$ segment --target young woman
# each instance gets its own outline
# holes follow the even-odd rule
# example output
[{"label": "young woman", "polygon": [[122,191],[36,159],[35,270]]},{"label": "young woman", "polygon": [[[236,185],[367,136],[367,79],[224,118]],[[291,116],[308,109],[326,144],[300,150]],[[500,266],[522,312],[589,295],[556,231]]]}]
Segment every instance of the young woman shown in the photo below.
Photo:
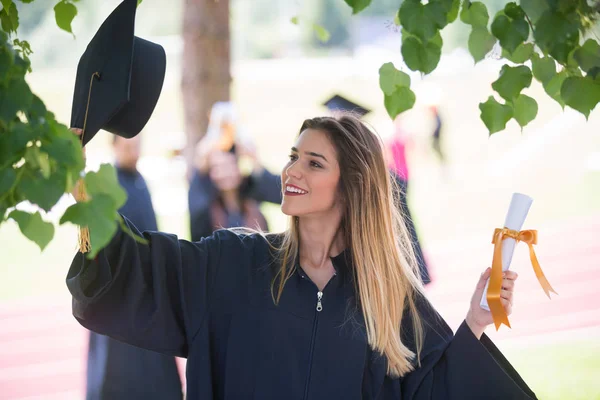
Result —
[{"label": "young woman", "polygon": [[[361,121],[350,116],[309,119],[304,123],[282,174],[284,197],[281,210],[290,217],[290,228],[282,234],[268,236],[222,230],[194,244],[163,233],[144,233],[150,244],[141,246],[121,230],[93,262],[77,253],[66,279],[73,298],[73,314],[87,328],[140,347],[187,358],[188,399],[527,399],[536,397],[483,332],[493,318],[478,305],[489,270],[480,277],[465,321],[454,335],[425,298],[405,226],[395,206],[390,175],[386,167],[380,141]],[[506,272],[502,293],[504,305],[510,314],[516,273]]]}]

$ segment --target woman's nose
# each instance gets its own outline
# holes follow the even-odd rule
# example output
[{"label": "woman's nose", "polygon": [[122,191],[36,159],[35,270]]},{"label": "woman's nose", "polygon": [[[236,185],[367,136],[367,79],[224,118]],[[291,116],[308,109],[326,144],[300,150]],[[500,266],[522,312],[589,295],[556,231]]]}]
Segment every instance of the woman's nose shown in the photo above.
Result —
[{"label": "woman's nose", "polygon": [[296,179],[299,179],[302,175],[300,169],[297,164],[296,162],[288,166],[285,172],[288,177],[292,177]]}]

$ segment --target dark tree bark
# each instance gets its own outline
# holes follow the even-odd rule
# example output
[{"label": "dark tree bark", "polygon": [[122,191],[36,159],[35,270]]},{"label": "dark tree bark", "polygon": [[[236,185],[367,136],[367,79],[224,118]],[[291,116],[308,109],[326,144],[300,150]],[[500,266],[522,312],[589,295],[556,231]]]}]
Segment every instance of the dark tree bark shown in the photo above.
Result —
[{"label": "dark tree bark", "polygon": [[228,101],[231,80],[230,67],[229,0],[185,0],[183,23],[183,43],[182,78],[181,85],[183,100],[186,138],[185,156],[188,166],[188,177],[195,145],[207,131],[209,113],[213,104],[218,101]]}]

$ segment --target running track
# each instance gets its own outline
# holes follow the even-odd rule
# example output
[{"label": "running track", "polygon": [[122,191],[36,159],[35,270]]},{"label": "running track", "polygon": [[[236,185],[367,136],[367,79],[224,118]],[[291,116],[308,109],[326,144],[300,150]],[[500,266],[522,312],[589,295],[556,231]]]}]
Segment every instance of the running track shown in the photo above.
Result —
[{"label": "running track", "polygon": [[[600,285],[600,215],[573,220],[540,228],[539,244],[536,249],[539,260],[549,280],[559,294],[549,301],[538,284],[530,267],[526,245],[520,243],[513,259],[513,269],[521,273],[517,284],[514,313],[510,318],[513,329],[501,328],[500,332],[489,333],[498,343],[504,340],[519,341],[537,340],[542,333],[561,332],[567,334],[578,329],[600,327],[600,302],[597,292]],[[61,400],[82,399],[85,382],[85,355],[87,343],[87,332],[77,324],[70,312],[70,300],[66,292],[64,297],[46,299],[29,298],[0,305],[0,400]],[[426,247],[429,262],[433,266],[434,282],[427,290],[433,303],[452,327],[456,328],[464,317],[473,288],[481,271],[492,261],[491,232],[484,232],[469,238],[455,239],[441,243],[433,243]],[[185,363],[181,360],[180,366],[183,371]]]}]

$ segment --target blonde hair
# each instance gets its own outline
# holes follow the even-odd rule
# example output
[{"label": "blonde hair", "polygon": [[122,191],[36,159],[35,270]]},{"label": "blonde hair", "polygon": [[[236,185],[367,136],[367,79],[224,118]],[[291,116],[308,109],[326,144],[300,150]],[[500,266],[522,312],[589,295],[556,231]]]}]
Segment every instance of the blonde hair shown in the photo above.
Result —
[{"label": "blonde hair", "polygon": [[[346,246],[350,251],[353,275],[360,306],[364,317],[369,346],[387,358],[388,375],[395,377],[403,376],[414,368],[415,355],[401,340],[401,321],[405,312],[411,313],[418,364],[423,341],[422,323],[416,307],[416,298],[423,290],[411,241],[396,200],[399,189],[387,169],[383,154],[382,143],[359,119],[349,115],[338,117],[323,117],[306,120],[303,124],[300,133],[307,129],[316,129],[326,133],[336,149],[340,166],[340,191],[346,208],[342,220],[342,228]],[[282,234],[282,240],[277,250],[280,266],[271,287],[274,302],[278,303],[282,295],[286,282],[294,274],[299,248],[298,217],[290,217],[290,228]]]}]

